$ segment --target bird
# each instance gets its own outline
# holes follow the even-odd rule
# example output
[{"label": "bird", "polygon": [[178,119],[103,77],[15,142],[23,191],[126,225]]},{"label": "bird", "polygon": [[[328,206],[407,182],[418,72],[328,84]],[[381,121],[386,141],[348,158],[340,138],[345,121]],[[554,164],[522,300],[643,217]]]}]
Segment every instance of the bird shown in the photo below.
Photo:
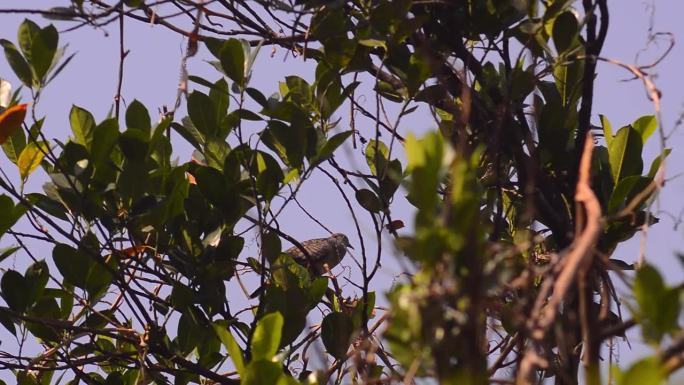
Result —
[{"label": "bird", "polygon": [[[347,236],[341,233],[336,233],[327,238],[317,238],[304,241],[284,251],[284,254],[290,255],[296,263],[306,268],[309,271],[311,280],[328,272],[340,263],[347,252],[347,248],[354,249],[350,244]],[[255,298],[261,295],[265,290],[263,285],[250,294],[249,298]]]},{"label": "bird", "polygon": [[301,242],[301,248],[298,246],[294,246],[284,252],[292,257],[295,262],[307,268],[313,276],[320,276],[328,272],[341,262],[347,252],[347,248],[354,248],[350,245],[347,235],[340,233],[336,233],[327,238],[320,238],[312,239]]}]

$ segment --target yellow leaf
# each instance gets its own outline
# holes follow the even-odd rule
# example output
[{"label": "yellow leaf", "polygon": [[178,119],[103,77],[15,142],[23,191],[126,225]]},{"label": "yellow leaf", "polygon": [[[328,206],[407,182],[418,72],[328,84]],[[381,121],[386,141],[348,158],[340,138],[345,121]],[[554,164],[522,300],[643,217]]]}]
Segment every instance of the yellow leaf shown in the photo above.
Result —
[{"label": "yellow leaf", "polygon": [[0,116],[0,144],[3,144],[9,137],[13,135],[16,130],[20,128],[26,115],[27,104],[19,104],[5,110]]},{"label": "yellow leaf", "polygon": [[48,149],[47,143],[43,142],[36,143],[31,141],[22,151],[18,159],[17,163],[22,181],[25,181],[32,172],[38,167],[44,156],[44,154]]}]

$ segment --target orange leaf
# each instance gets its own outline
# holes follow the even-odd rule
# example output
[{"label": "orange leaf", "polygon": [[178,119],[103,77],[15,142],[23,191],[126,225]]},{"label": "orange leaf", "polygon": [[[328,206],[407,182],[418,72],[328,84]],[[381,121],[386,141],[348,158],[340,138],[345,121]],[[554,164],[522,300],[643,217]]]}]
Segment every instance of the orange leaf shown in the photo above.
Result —
[{"label": "orange leaf", "polygon": [[28,104],[20,104],[9,108],[0,115],[0,144],[2,144],[20,128],[25,118]]},{"label": "orange leaf", "polygon": [[118,250],[119,255],[124,259],[133,257],[140,253],[144,252],[147,246],[143,245],[138,245],[136,246],[130,247],[120,250]]},{"label": "orange leaf", "polygon": [[386,225],[387,229],[392,232],[402,228],[405,226],[403,221],[399,220],[393,220],[392,222]]}]

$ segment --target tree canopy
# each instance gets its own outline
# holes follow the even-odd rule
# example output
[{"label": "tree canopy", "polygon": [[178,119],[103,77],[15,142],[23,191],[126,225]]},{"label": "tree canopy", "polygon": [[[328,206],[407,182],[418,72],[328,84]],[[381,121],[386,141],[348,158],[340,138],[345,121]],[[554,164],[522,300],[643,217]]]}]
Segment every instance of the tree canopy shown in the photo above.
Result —
[{"label": "tree canopy", "polygon": [[[0,161],[0,323],[15,340],[3,340],[0,349],[2,376],[23,385],[74,384],[415,384],[661,384],[684,365],[684,335],[680,326],[682,283],[671,287],[647,260],[623,261],[613,256],[617,247],[659,221],[650,207],[664,185],[666,149],[660,112],[660,94],[647,67],[624,64],[602,56],[611,12],[606,0],[214,0],[71,0],[51,9],[0,9],[2,13],[26,17],[16,36],[0,36],[0,43],[13,74],[0,74],[0,142],[6,158]],[[119,71],[101,75],[118,79],[118,88],[111,103],[107,116],[93,116],[88,105],[73,106],[68,116],[71,134],[49,139],[38,105],[55,102],[41,95],[75,58],[66,48],[64,29],[102,29],[121,34],[129,23],[148,23],[185,37],[181,69],[175,104],[155,110],[121,91],[127,52],[121,37]],[[325,195],[330,208],[347,213],[352,224],[346,233],[353,248],[338,267],[312,269],[306,261],[315,250],[280,222],[294,205],[303,219],[296,224],[338,234],[298,196],[308,185]],[[655,111],[619,128],[592,107],[598,61],[611,62],[642,83]],[[255,61],[275,59],[267,53],[274,46],[293,59],[312,63],[312,72],[284,77],[273,96],[253,85]],[[614,364],[612,347],[635,327],[657,353],[623,368]],[[198,56],[215,68],[211,78],[191,73],[186,63]],[[662,152],[654,159],[644,159],[643,149],[648,140],[661,140]],[[42,190],[27,188],[27,179],[40,177],[46,175]],[[403,121],[417,115],[425,126],[408,129]],[[390,265],[403,272],[390,280],[384,270]],[[627,297],[619,297],[616,286],[627,287]]]}]

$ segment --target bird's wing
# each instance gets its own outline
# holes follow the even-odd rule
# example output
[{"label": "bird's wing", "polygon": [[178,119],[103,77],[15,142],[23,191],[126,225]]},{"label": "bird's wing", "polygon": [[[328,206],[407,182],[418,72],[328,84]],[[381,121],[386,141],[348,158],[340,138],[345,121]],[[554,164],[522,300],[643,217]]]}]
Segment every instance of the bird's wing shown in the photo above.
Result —
[{"label": "bird's wing", "polygon": [[[326,252],[328,245],[327,238],[321,238],[317,239],[311,239],[300,243],[306,250],[311,258],[316,259],[321,258]],[[294,246],[284,252],[290,255],[296,260],[304,262],[308,259],[299,247]]]}]

